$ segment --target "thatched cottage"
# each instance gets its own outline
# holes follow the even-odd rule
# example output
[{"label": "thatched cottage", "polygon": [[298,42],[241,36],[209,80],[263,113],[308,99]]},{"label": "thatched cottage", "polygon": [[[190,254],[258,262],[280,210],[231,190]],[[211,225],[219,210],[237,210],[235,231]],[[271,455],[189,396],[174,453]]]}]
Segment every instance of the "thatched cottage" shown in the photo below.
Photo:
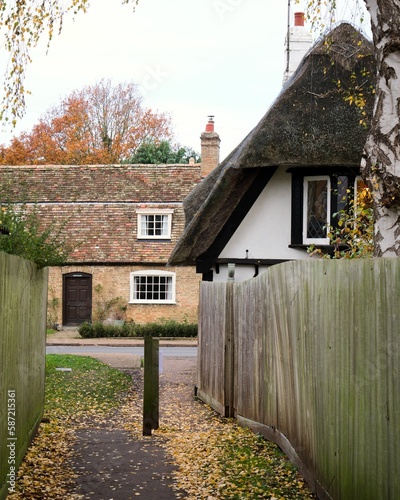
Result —
[{"label": "thatched cottage", "polygon": [[202,183],[198,184],[184,202],[186,227],[169,260],[170,265],[195,265],[204,280],[227,281],[229,271],[238,282],[255,276],[270,266],[288,260],[309,258],[307,247],[313,243],[328,250],[327,224],[334,224],[333,214],[346,207],[348,200],[363,183],[360,178],[360,163],[373,105],[374,73],[373,44],[349,23],[342,23],[315,43],[303,59],[296,71],[286,83],[277,99],[259,123],[237,147]]}]

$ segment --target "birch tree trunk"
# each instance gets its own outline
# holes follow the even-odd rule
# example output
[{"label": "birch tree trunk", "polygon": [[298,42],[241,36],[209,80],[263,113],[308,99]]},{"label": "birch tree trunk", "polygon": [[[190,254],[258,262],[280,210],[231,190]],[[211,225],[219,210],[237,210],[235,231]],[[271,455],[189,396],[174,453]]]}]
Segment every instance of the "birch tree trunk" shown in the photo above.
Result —
[{"label": "birch tree trunk", "polygon": [[374,110],[370,131],[365,146],[365,152],[361,165],[363,174],[367,181],[373,195],[375,224],[374,229],[375,256],[382,257],[391,257],[400,256],[400,103],[400,0],[364,0],[371,17],[371,26],[376,49],[377,77],[376,92]]}]

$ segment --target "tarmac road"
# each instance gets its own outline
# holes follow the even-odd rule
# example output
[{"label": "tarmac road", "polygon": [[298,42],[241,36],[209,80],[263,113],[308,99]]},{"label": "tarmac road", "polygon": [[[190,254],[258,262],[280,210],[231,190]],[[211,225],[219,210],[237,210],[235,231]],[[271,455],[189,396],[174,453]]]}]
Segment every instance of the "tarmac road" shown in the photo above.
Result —
[{"label": "tarmac road", "polygon": [[[126,346],[111,346],[87,345],[83,346],[69,345],[48,345],[46,348],[46,354],[70,354],[91,355],[95,353],[110,354],[133,354],[143,356],[144,354],[144,348],[141,346],[134,346],[130,347]],[[160,356],[167,357],[197,357],[197,347],[190,347],[178,346],[176,347],[159,347]]]}]

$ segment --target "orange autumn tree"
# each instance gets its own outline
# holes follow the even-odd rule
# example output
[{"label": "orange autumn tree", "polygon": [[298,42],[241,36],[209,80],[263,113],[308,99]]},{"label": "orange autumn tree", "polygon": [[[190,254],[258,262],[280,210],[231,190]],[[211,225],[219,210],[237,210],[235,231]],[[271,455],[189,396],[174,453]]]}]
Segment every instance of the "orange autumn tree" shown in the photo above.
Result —
[{"label": "orange autumn tree", "polygon": [[143,142],[159,142],[173,139],[171,118],[168,114],[155,112],[143,106],[143,99],[134,83],[120,83],[114,86],[107,78],[95,84],[73,92],[61,101],[59,105],[49,110],[33,128],[30,133],[21,134],[18,138],[14,138],[9,147],[2,147],[0,151],[0,164],[16,165],[20,164],[97,164],[118,163],[132,156]]},{"label": "orange autumn tree", "polygon": [[26,134],[22,133],[19,138],[14,137],[11,141],[10,147],[6,147],[3,145],[0,146],[0,164],[5,165],[20,165],[25,163],[29,153],[26,148],[27,147]]}]

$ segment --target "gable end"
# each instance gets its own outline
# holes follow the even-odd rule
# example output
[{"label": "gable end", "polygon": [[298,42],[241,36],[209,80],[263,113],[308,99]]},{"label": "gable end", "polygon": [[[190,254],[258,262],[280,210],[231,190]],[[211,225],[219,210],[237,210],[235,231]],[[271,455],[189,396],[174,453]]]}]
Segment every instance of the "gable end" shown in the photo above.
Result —
[{"label": "gable end", "polygon": [[199,256],[196,260],[196,269],[198,273],[207,273],[231,238],[245,217],[276,171],[277,167],[267,169],[263,168],[257,169],[258,171],[255,177],[246,192],[242,197],[236,208],[233,211],[217,236],[206,252]]}]

